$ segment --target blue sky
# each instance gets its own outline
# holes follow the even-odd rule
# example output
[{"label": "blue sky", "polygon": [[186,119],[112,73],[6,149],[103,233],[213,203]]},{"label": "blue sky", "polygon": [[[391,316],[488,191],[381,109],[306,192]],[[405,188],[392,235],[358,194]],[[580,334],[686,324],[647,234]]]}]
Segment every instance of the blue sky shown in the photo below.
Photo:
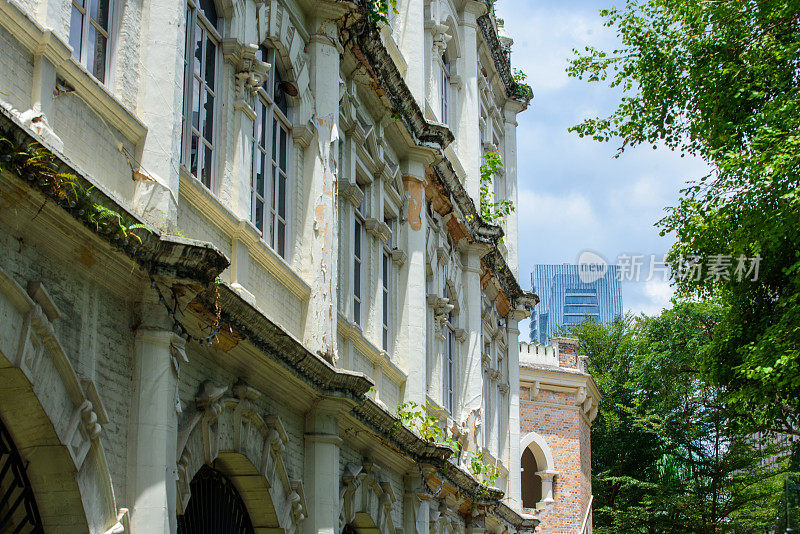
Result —
[{"label": "blue sky", "polygon": [[[512,64],[526,72],[535,94],[531,106],[518,117],[518,149],[520,278],[523,287],[530,288],[530,273],[535,263],[575,263],[580,252],[589,249],[597,252],[614,264],[620,254],[643,254],[648,263],[651,254],[656,254],[660,260],[671,245],[670,237],[661,238],[653,224],[663,216],[665,207],[674,204],[685,181],[704,174],[703,163],[664,149],[654,150],[650,147],[639,147],[615,159],[616,144],[582,139],[566,130],[587,117],[608,115],[617,106],[619,94],[603,85],[569,78],[564,70],[574,48],[581,50],[589,44],[611,49],[617,44],[615,33],[602,25],[599,9],[613,5],[614,0],[499,0],[494,6],[513,39]],[[646,264],[640,282],[624,282],[622,286],[624,307],[631,312],[655,314],[668,304],[673,292],[667,280],[657,279],[647,282]],[[520,327],[524,338],[528,330],[527,321]]]}]

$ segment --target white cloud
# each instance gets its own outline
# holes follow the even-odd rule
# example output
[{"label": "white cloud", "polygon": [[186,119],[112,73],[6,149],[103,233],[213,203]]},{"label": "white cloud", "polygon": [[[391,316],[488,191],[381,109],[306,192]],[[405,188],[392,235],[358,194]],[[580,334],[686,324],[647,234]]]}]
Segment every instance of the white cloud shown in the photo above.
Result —
[{"label": "white cloud", "polygon": [[574,48],[581,50],[588,44],[604,44],[613,42],[613,36],[603,25],[595,9],[580,9],[550,6],[543,6],[538,2],[526,1],[503,1],[496,4],[498,15],[505,20],[505,26],[515,41],[512,55],[514,64],[522,69],[527,73],[536,93],[554,91],[562,88],[570,81],[566,73],[567,59],[572,57]]}]

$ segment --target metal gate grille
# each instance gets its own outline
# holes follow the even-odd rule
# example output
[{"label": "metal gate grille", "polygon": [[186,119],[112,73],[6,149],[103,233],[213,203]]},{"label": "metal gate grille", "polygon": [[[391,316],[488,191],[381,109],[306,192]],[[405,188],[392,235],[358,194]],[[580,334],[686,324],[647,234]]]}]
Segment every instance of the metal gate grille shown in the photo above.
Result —
[{"label": "metal gate grille", "polygon": [[208,466],[204,465],[195,476],[191,483],[191,496],[184,515],[178,517],[178,534],[255,534],[245,506],[239,494],[228,479],[219,472]]},{"label": "metal gate grille", "polygon": [[21,456],[3,422],[0,419],[0,533],[26,534],[37,533],[43,533],[43,527],[34,496]]}]

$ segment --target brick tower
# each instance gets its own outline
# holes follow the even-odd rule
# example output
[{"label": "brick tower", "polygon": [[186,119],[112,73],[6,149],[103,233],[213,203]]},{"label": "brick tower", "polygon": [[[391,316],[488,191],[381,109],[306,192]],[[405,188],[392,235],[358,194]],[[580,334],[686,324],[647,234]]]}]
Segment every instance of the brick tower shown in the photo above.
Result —
[{"label": "brick tower", "polygon": [[600,394],[588,370],[588,358],[578,355],[578,340],[564,338],[554,338],[551,345],[520,343],[520,403],[522,490],[522,507],[530,512],[537,511],[541,520],[538,532],[558,534],[581,534],[591,532],[591,457],[590,434],[591,424],[596,414]]}]

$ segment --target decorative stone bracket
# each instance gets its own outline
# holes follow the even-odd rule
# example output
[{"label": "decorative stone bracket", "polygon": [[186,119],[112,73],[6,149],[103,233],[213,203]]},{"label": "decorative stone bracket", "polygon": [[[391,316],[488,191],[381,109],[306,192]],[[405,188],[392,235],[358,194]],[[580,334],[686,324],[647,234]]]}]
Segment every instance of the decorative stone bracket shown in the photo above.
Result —
[{"label": "decorative stone bracket", "polygon": [[349,201],[352,205],[356,207],[360,206],[364,198],[364,193],[358,185],[354,183],[343,181],[338,182],[338,195]]},{"label": "decorative stone bracket", "polygon": [[233,38],[223,39],[222,45],[223,57],[233,65],[235,73],[235,109],[242,111],[249,116],[251,120],[255,120],[255,114],[253,110],[253,96],[264,82],[271,65],[255,58],[258,46],[254,44],[244,44]]},{"label": "decorative stone bracket", "polygon": [[390,484],[379,477],[380,468],[375,465],[368,459],[364,459],[361,466],[350,463],[346,465],[341,481],[340,494],[339,534],[343,532],[346,525],[355,522],[357,514],[365,514],[373,521],[371,527],[376,529],[382,534],[396,534],[396,528],[392,519],[392,506],[396,499]]},{"label": "decorative stone bracket", "polygon": [[374,218],[370,218],[365,221],[365,229],[376,238],[381,240],[384,244],[388,241],[391,236],[391,228],[383,221]]}]

